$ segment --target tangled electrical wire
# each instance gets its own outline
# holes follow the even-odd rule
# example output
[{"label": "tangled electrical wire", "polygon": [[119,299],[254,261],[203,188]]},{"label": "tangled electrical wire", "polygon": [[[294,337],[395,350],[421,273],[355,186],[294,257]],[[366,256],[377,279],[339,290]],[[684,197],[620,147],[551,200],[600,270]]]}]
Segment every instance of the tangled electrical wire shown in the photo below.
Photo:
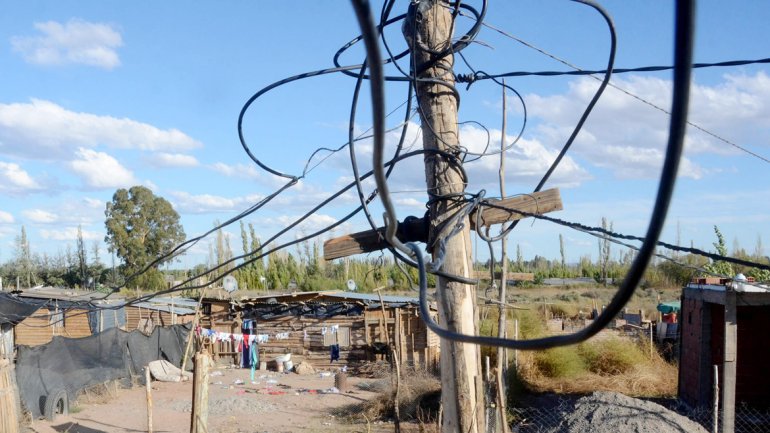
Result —
[{"label": "tangled electrical wire", "polygon": [[[469,17],[473,23],[466,32],[444,47],[427,46],[418,33],[421,9],[428,2],[411,2],[408,13],[390,17],[396,0],[385,0],[376,23],[367,0],[352,0],[362,33],[340,48],[333,56],[334,67],[305,72],[275,82],[254,93],[244,104],[238,116],[237,128],[240,145],[251,160],[263,170],[287,181],[280,188],[240,213],[199,236],[187,240],[126,278],[123,284],[112,288],[113,293],[153,267],[183,253],[204,238],[264,208],[276,198],[296,185],[330,156],[348,148],[353,180],[294,221],[265,240],[259,248],[231,258],[164,290],[112,305],[99,304],[98,299],[83,302],[93,309],[115,309],[149,300],[155,297],[184,290],[203,289],[232,273],[278,251],[325,234],[363,212],[368,224],[375,230],[378,226],[368,206],[379,196],[385,211],[386,237],[400,270],[402,264],[419,269],[419,290],[422,308],[427,309],[427,272],[432,273],[445,280],[475,285],[475,279],[442,270],[447,240],[461,231],[470,214],[485,207],[501,207],[478,193],[463,192],[470,180],[462,166],[468,156],[479,158],[503,153],[515,146],[524,133],[527,121],[527,109],[523,98],[515,88],[500,82],[498,78],[531,75],[541,76],[602,74],[601,83],[558,155],[534,189],[541,190],[570,148],[614,73],[674,69],[674,81],[669,140],[655,206],[645,237],[629,236],[541,215],[508,209],[512,213],[541,219],[597,236],[640,241],[639,251],[624,282],[607,308],[592,325],[575,334],[527,341],[520,341],[460,334],[436,324],[424,310],[421,316],[432,330],[442,337],[457,341],[522,349],[540,349],[583,341],[602,329],[628,301],[658,245],[676,250],[675,246],[658,241],[672,193],[684,136],[692,58],[693,0],[678,0],[676,16],[675,63],[673,67],[614,68],[616,42],[614,26],[607,12],[593,0],[571,0],[597,10],[607,25],[611,41],[606,69],[578,72],[517,72],[490,74],[474,68],[462,51],[475,43],[482,28],[489,27],[484,20],[488,9],[487,0],[482,0],[478,9],[459,1],[443,5],[451,11],[453,31],[457,16]],[[301,173],[293,174],[269,165],[257,156],[256,148],[247,142],[244,127],[246,113],[262,97],[273,90],[297,81],[331,74],[343,74],[356,80],[350,110],[347,141],[336,148],[320,148],[311,154]],[[522,106],[522,123],[515,138],[498,150],[489,150],[489,133],[487,129],[487,144],[482,152],[473,152],[458,143],[449,143],[426,122],[422,121],[422,134],[436,138],[440,145],[434,148],[407,151],[404,146],[410,121],[417,115],[425,116],[425,109],[419,102],[412,108],[418,90],[430,86],[442,89],[459,104],[460,93],[454,83],[472,83],[481,80],[488,80],[513,92]],[[441,205],[453,210],[440,232],[431,236],[427,243],[428,250],[434,252],[433,263],[425,263],[420,248],[413,244],[403,244],[396,236],[398,219],[387,181],[398,163],[413,157],[442,159],[461,175],[462,193],[443,194],[429,179],[428,195],[430,208]],[[332,224],[289,241],[274,245],[281,237],[354,188],[360,205]],[[365,80],[370,83],[372,95],[373,127],[356,137],[354,128],[360,92]],[[394,152],[385,160],[385,119],[401,110],[405,113],[403,119],[391,132],[401,131]],[[390,113],[385,113],[385,82],[405,83],[407,88],[405,100]],[[399,23],[411,48],[394,54],[384,34],[385,27]],[[356,143],[371,138],[373,142],[373,169],[361,174],[357,160]],[[340,58],[360,41],[366,48],[366,57],[361,64],[343,65]],[[448,55],[458,55],[472,73],[457,74],[441,60]],[[764,269],[770,268],[763,264],[724,257],[691,248],[686,252]],[[695,65],[699,67],[729,66],[770,61],[764,59],[755,61],[737,61]],[[490,244],[511,232],[516,226],[515,220],[496,237],[483,237]],[[376,189],[366,194],[362,182],[369,178],[375,179]],[[399,74],[385,75],[384,65],[393,65]],[[426,76],[430,69],[441,71],[438,76]],[[204,283],[198,283],[200,277],[211,277]],[[327,152],[318,162],[314,158],[323,152]],[[380,43],[385,49],[385,57],[380,54]],[[398,62],[409,60],[407,68]]]}]

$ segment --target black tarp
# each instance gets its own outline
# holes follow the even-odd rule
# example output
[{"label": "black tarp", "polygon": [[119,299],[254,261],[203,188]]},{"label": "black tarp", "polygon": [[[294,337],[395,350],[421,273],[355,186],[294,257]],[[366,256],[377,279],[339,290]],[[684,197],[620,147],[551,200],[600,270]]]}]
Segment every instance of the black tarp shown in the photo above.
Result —
[{"label": "black tarp", "polygon": [[59,390],[66,390],[70,402],[74,400],[79,392],[85,388],[113,380],[130,379],[135,375],[143,380],[142,370],[150,361],[164,359],[176,365],[180,365],[190,324],[167,327],[156,327],[151,335],[147,336],[136,330],[129,333],[115,328],[88,337],[75,339],[55,336],[52,341],[44,345],[31,347],[19,346],[16,367],[16,374],[22,403],[35,419],[42,415],[47,396]]},{"label": "black tarp", "polygon": [[328,318],[341,315],[350,316],[358,316],[363,314],[364,306],[356,303],[293,303],[291,304],[260,304],[244,308],[244,319],[249,319],[266,320],[285,317],[297,317]]},{"label": "black tarp", "polygon": [[34,313],[44,303],[40,302],[29,302],[25,300],[21,300],[17,297],[6,293],[0,293],[0,324],[5,324],[9,323],[14,325],[22,321]]}]

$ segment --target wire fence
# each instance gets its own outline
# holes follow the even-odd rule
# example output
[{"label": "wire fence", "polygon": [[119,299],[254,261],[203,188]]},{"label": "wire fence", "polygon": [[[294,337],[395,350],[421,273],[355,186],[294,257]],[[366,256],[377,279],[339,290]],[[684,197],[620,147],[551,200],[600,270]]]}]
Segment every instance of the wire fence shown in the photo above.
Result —
[{"label": "wire fence", "polygon": [[[546,407],[517,407],[509,408],[509,416],[511,431],[517,433],[570,433],[588,431],[592,429],[581,429],[580,423],[576,423],[574,414],[581,411],[575,409],[575,399],[561,398],[555,405]],[[716,424],[713,411],[703,408],[693,409],[675,399],[662,401],[658,400],[662,409],[653,414],[653,418],[667,418],[666,422],[657,426],[657,431],[692,431],[691,424],[675,419],[678,416],[700,425],[701,431],[713,433],[723,433],[722,418],[723,412],[719,410]],[[759,409],[746,405],[739,405],[736,409],[734,427],[735,433],[763,433],[770,432],[770,409]],[[649,412],[630,419],[623,419],[622,424],[631,426],[635,422],[647,424],[651,424]],[[604,419],[603,423],[610,427],[615,428],[611,420]],[[637,430],[625,430],[621,428],[612,430],[618,433]],[[678,430],[679,425],[688,426],[686,430]],[[623,418],[623,414],[618,414],[617,419]]]}]

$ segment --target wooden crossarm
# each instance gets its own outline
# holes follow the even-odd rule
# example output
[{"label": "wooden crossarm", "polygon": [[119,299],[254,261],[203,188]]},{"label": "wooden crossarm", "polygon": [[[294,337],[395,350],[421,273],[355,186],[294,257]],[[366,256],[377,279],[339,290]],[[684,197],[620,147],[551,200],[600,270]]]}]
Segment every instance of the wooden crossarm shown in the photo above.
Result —
[{"label": "wooden crossarm", "polygon": [[[555,188],[544,191],[497,200],[489,200],[496,207],[482,206],[480,224],[484,227],[525,218],[525,216],[512,210],[516,210],[532,214],[542,214],[563,209],[559,189]],[[384,238],[384,227],[376,230],[368,230],[327,240],[324,244],[324,260],[331,260],[352,255],[381,250],[390,246]],[[407,217],[404,222],[400,223],[397,236],[401,242],[426,242],[428,238],[428,225],[425,218]],[[476,212],[470,214],[471,228],[476,229]]]}]

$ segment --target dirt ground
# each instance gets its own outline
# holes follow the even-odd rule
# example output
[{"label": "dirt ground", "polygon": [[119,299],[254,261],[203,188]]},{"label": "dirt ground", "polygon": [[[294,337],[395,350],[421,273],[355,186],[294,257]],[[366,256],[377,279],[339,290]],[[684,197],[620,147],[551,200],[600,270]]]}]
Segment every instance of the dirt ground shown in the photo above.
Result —
[{"label": "dirt ground", "polygon": [[[298,375],[294,373],[256,372],[254,383],[250,379],[250,371],[246,369],[217,369],[210,378],[208,431],[212,433],[245,433],[322,432],[348,433],[369,431],[363,418],[356,425],[340,417],[338,409],[351,404],[373,398],[377,392],[366,390],[370,384],[375,385],[376,380],[348,377],[349,391],[344,393],[334,393],[334,376],[330,374]],[[131,433],[147,431],[147,414],[146,391],[142,385],[131,389],[120,389],[115,397],[104,397],[102,403],[81,403],[66,416],[59,415],[54,422],[35,420],[29,430],[39,433]],[[180,433],[190,431],[192,388],[191,382],[176,383],[152,382],[153,432]],[[371,425],[371,432],[393,432],[393,424],[379,422]]]}]

